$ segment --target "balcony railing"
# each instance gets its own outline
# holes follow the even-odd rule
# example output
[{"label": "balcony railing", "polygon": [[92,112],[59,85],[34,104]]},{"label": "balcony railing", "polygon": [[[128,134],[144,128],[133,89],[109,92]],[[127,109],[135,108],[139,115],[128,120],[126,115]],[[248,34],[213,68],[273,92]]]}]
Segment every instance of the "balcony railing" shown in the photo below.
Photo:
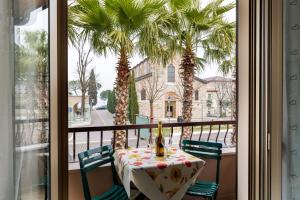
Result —
[{"label": "balcony railing", "polygon": [[[69,162],[77,162],[77,155],[78,153],[100,145],[101,146],[112,143],[115,148],[116,131],[124,131],[126,138],[125,144],[126,148],[130,147],[134,147],[138,148],[147,146],[148,142],[141,137],[141,130],[149,130],[149,133],[155,133],[158,124],[141,124],[137,125],[129,125],[107,126],[81,127],[73,128],[69,128]],[[182,133],[185,127],[189,127],[191,131],[190,139],[202,141],[207,141],[220,142],[224,144],[224,147],[231,147],[235,145],[231,140],[235,133],[235,128],[236,121],[232,120],[226,121],[210,121],[200,122],[178,123],[163,123],[164,132],[167,134],[167,142],[171,145],[180,145],[182,138]]]},{"label": "balcony railing", "polygon": [[[69,140],[69,162],[77,162],[77,154],[88,149],[109,144],[114,144],[116,135],[116,131],[124,131],[126,136],[125,147],[145,147],[149,144],[149,140],[142,137],[142,132],[146,130],[152,135],[156,132],[157,124],[140,124],[138,125],[101,126],[85,127],[68,128]],[[163,123],[164,132],[167,136],[167,142],[171,145],[180,145],[182,138],[182,133],[185,127],[189,127],[191,131],[190,139],[196,140],[218,142],[222,142],[225,148],[235,146],[235,143],[231,140],[235,135],[235,129],[236,121],[232,120],[225,121],[208,121],[200,122],[178,123]],[[31,120],[16,120],[15,122],[16,128],[15,128],[17,139],[19,140],[18,145],[23,146],[30,146],[45,143],[45,138],[41,138],[41,131],[47,136],[48,128],[48,119],[33,119]]]}]

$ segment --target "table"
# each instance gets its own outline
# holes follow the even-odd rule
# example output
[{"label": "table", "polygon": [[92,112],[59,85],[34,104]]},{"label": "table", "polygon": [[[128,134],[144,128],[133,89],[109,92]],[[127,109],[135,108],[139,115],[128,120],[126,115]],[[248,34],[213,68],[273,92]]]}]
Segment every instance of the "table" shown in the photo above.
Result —
[{"label": "table", "polygon": [[168,155],[163,157],[157,157],[152,149],[148,148],[134,148],[118,150],[114,153],[116,169],[121,180],[129,197],[131,196],[130,185],[131,182],[147,197],[152,200],[177,200],[182,199],[190,185],[192,185],[195,181],[205,164],[203,160],[186,153],[179,149],[174,147],[169,148]]}]

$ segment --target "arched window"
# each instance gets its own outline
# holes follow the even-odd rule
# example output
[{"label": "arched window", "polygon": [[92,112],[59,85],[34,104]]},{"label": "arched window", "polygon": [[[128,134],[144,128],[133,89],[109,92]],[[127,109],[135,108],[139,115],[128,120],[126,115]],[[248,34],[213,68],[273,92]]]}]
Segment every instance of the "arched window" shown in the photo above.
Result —
[{"label": "arched window", "polygon": [[167,78],[168,82],[175,82],[175,67],[171,64],[170,64],[167,69]]},{"label": "arched window", "polygon": [[199,91],[197,90],[195,90],[195,101],[198,101],[199,99]]},{"label": "arched window", "polygon": [[141,92],[141,100],[146,100],[146,93],[145,89],[142,89]]}]

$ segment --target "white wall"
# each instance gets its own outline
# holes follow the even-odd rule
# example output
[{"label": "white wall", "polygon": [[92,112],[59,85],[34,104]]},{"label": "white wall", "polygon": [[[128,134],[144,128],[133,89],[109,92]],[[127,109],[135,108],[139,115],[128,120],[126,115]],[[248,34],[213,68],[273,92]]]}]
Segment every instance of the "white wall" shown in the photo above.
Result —
[{"label": "white wall", "polygon": [[0,102],[0,167],[0,200],[8,199],[11,200],[13,199],[13,143],[12,120],[12,93],[13,89],[12,84],[12,75],[13,69],[10,60],[11,44],[10,46],[11,36],[11,28],[10,24],[11,16],[11,0],[1,0],[0,3],[0,95],[1,93]]},{"label": "white wall", "polygon": [[248,161],[249,155],[248,157],[249,127],[249,0],[245,0],[243,1],[239,1],[238,6],[238,14],[239,12],[238,21],[238,144],[237,148],[238,162],[238,181],[237,185],[238,189],[238,200],[248,200],[248,179],[249,181],[248,173],[249,175]]}]

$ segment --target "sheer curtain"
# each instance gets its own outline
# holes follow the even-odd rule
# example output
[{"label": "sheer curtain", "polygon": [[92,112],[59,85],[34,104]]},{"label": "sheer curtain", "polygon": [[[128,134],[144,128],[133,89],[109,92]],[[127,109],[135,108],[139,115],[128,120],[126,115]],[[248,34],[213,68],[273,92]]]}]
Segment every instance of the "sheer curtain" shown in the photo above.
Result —
[{"label": "sheer curtain", "polygon": [[283,172],[282,176],[283,184],[283,195],[282,199],[286,199],[295,200],[300,199],[300,2],[297,0],[284,0],[284,39],[283,37],[284,45],[284,93],[283,106],[284,110],[283,117],[284,121],[283,140],[283,155],[282,166]]}]

